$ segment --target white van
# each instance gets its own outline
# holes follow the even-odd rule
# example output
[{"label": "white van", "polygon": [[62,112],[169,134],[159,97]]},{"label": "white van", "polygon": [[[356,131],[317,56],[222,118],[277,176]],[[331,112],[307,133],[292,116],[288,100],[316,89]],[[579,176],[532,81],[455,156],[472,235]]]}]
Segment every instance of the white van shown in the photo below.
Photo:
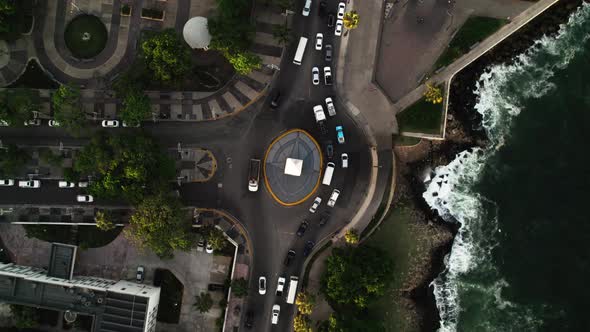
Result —
[{"label": "white van", "polygon": [[340,192],[338,189],[334,189],[331,195],[327,204],[330,207],[334,207],[339,196]]},{"label": "white van", "polygon": [[297,65],[301,65],[302,59],[304,54],[308,39],[305,37],[301,37],[294,57],[293,63]]},{"label": "white van", "polygon": [[324,175],[322,183],[329,186],[331,182],[335,167],[335,164],[332,162],[328,162],[327,165]]},{"label": "white van", "polygon": [[310,0],[306,0],[302,11],[302,15],[305,16],[309,16],[311,8],[312,1]]}]

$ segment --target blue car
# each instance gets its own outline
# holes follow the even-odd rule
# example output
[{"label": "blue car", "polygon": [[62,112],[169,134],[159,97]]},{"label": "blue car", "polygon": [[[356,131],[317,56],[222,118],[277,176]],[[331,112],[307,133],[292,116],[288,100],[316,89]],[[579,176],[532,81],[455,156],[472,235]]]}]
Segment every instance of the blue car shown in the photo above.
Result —
[{"label": "blue car", "polygon": [[337,126],[336,129],[337,135],[337,139],[339,144],[344,144],[345,142],[345,140],[343,132],[343,127],[341,126]]}]

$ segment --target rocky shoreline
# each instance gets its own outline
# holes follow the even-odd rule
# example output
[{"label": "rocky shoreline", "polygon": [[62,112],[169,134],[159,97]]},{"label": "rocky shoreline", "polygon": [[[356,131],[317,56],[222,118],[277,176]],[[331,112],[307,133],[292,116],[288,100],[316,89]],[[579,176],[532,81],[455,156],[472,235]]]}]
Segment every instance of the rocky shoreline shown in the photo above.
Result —
[{"label": "rocky shoreline", "polygon": [[[441,142],[424,141],[413,147],[396,147],[399,165],[398,192],[409,196],[417,213],[423,222],[440,229],[441,233],[452,234],[446,241],[433,241],[433,247],[430,253],[431,264],[428,271],[418,271],[424,275],[413,278],[422,280],[422,283],[410,291],[404,293],[404,297],[413,302],[411,310],[417,313],[421,331],[434,331],[438,329],[440,319],[432,288],[429,283],[445,269],[444,259],[451,249],[454,237],[460,225],[447,222],[428,206],[422,197],[425,187],[422,178],[425,170],[450,163],[459,152],[475,147],[485,147],[489,141],[481,125],[481,116],[473,110],[477,102],[477,97],[474,92],[476,83],[481,75],[492,65],[513,62],[516,56],[523,53],[544,35],[551,36],[558,32],[560,24],[566,22],[571,14],[582,4],[583,0],[561,0],[504,41],[457,74],[451,83],[446,139]],[[448,238],[444,234],[439,238]]]}]

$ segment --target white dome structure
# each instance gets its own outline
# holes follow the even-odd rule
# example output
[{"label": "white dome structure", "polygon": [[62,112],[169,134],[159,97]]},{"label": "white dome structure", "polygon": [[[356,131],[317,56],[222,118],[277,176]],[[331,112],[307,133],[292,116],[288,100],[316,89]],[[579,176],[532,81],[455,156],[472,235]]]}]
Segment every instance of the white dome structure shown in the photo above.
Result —
[{"label": "white dome structure", "polygon": [[184,26],[183,31],[183,35],[184,39],[191,48],[196,49],[208,49],[209,44],[211,40],[211,36],[208,30],[207,23],[207,18],[199,16],[197,16],[188,20]]}]

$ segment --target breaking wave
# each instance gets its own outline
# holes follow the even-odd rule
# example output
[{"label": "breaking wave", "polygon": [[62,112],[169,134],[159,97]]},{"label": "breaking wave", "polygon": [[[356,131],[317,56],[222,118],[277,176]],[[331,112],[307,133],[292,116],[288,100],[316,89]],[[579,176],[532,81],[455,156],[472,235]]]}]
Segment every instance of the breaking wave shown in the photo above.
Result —
[{"label": "breaking wave", "polygon": [[567,66],[571,59],[583,49],[585,42],[590,36],[590,5],[585,3],[572,14],[567,23],[562,25],[558,34],[552,37],[542,37],[526,52],[516,57],[511,65],[495,65],[480,77],[476,85],[477,104],[474,110],[482,115],[482,122],[491,143],[486,149],[475,148],[459,153],[450,164],[436,168],[427,183],[427,188],[423,196],[431,208],[436,210],[445,220],[461,224],[450,253],[446,258],[446,269],[432,283],[441,319],[441,332],[461,330],[461,312],[468,310],[470,304],[481,306],[480,311],[486,313],[484,317],[478,315],[476,328],[480,331],[499,331],[536,330],[542,322],[535,308],[513,303],[502,298],[502,289],[509,286],[493,263],[491,253],[498,244],[498,237],[501,232],[496,218],[497,210],[495,203],[478,194],[473,187],[479,180],[486,162],[504,143],[510,132],[513,119],[521,112],[524,101],[540,97],[550,92],[556,87],[550,81],[555,72]]}]

